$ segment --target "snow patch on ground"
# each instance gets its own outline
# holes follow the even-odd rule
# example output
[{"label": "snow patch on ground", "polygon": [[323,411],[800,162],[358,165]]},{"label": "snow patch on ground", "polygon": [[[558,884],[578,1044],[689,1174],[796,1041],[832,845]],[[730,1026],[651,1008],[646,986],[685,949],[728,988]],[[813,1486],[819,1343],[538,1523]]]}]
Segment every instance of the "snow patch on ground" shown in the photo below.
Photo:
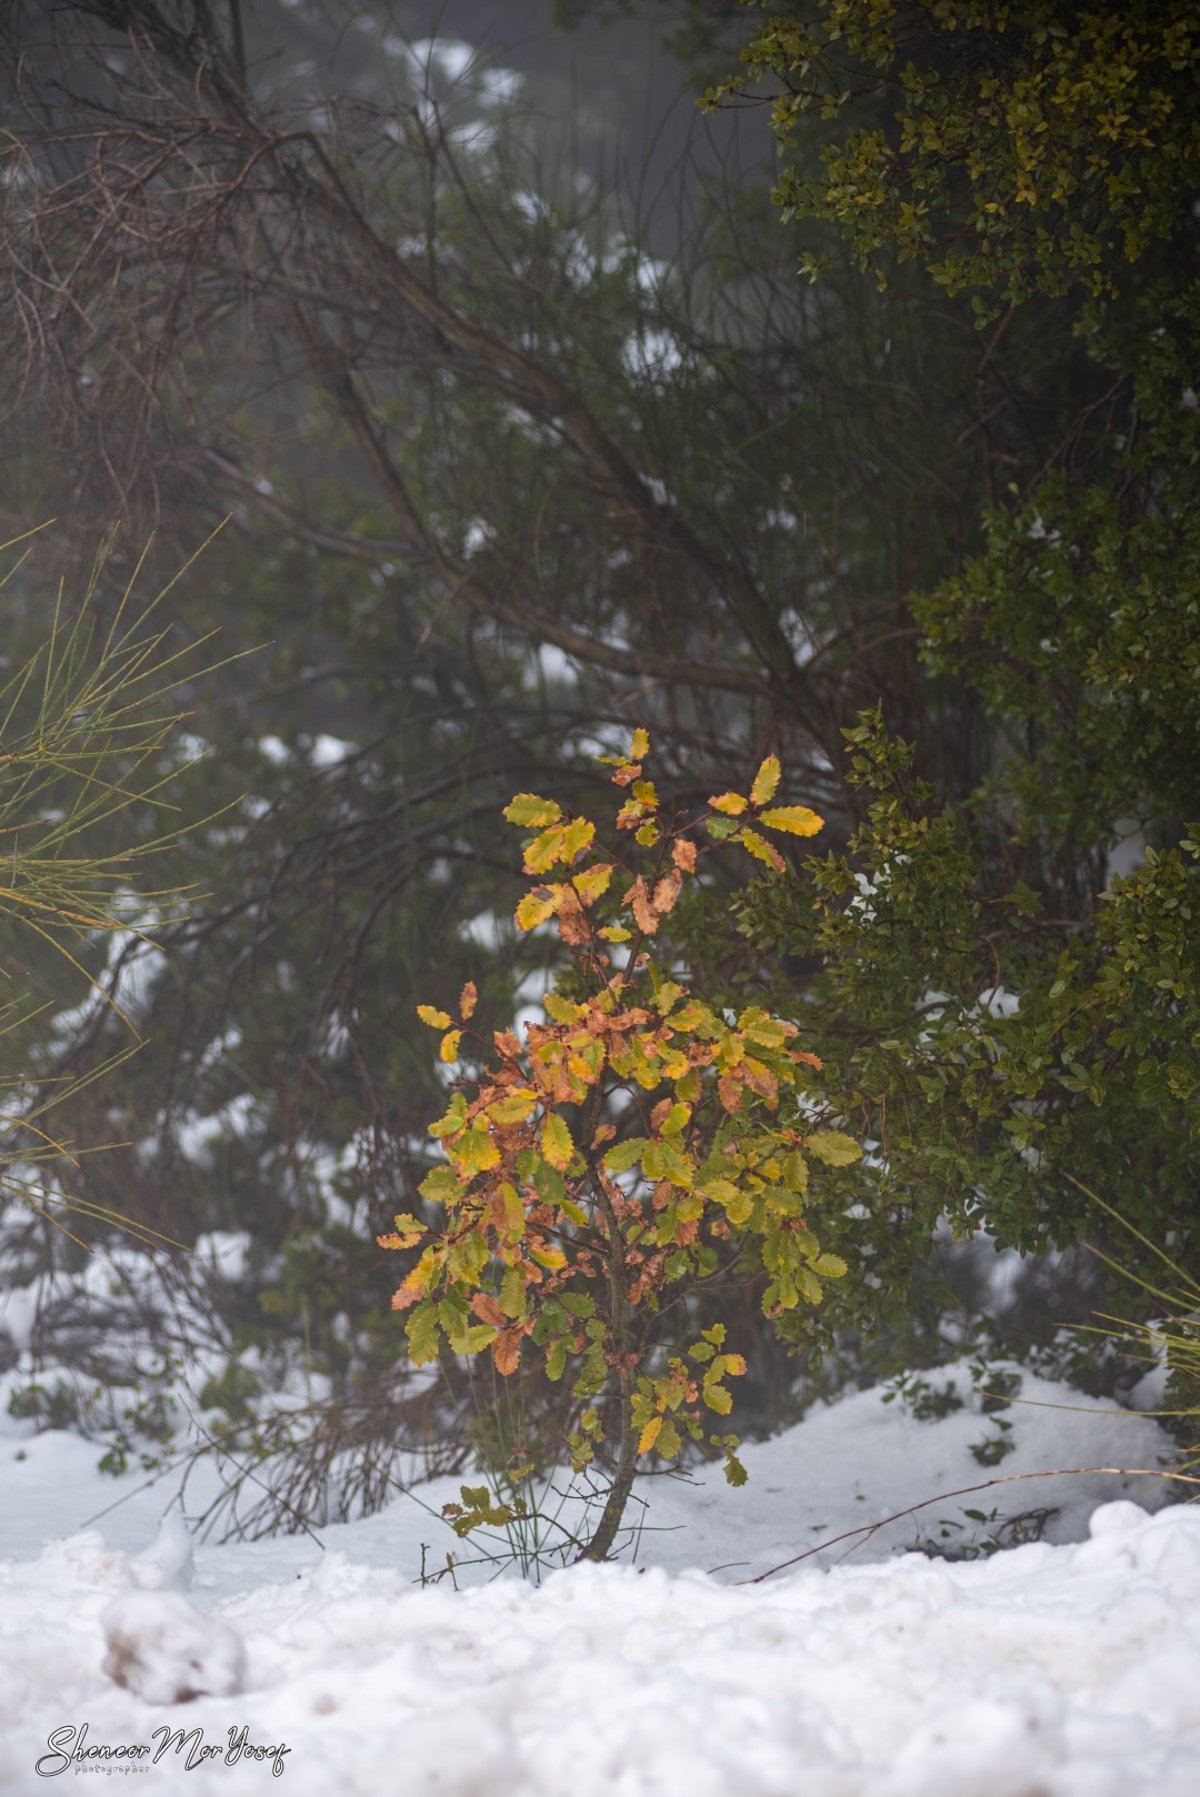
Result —
[{"label": "snow patch on ground", "polygon": [[[0,1439],[0,1502],[7,1558],[0,1568],[0,1792],[32,1793],[53,1776],[126,1776],[140,1790],[354,1797],[402,1788],[405,1797],[608,1797],[1109,1797],[1193,1797],[1200,1788],[1200,1510],[1156,1507],[1171,1494],[1158,1470],[1168,1445],[1156,1424],[1029,1375],[1007,1411],[985,1413],[966,1363],[929,1376],[942,1392],[953,1379],[963,1404],[926,1421],[876,1388],[816,1409],[792,1431],[742,1450],[751,1483],[732,1491],[716,1469],[640,1481],[636,1562],[550,1571],[539,1586],[497,1574],[504,1536],[461,1543],[438,1515],[459,1481],[428,1480],[368,1519],[298,1535],[220,1545],[197,1538],[195,1522],[215,1493],[212,1469],[193,1472],[181,1511],[169,1480],[100,1476],[94,1443],[57,1431]],[[579,1524],[580,1499],[545,1493],[549,1536]],[[1015,1447],[990,1469],[974,1453],[1004,1415]],[[930,1559],[915,1546],[977,1556],[1023,1528],[1042,1538],[986,1558]],[[1145,1467],[1148,1471],[1051,1477],[1054,1467]],[[938,1501],[876,1530],[882,1518],[932,1496]],[[771,1569],[824,1542],[832,1543],[785,1572]],[[1009,1481],[971,1495],[962,1488],[999,1476]]]}]

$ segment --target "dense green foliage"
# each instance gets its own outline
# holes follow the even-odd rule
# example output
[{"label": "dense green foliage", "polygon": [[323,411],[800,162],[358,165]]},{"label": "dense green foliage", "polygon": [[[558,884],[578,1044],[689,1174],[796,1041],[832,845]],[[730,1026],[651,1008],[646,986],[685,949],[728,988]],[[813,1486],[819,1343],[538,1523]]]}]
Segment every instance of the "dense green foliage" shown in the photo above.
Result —
[{"label": "dense green foliage", "polygon": [[[1061,296],[1080,281],[1098,299],[1041,313],[1060,345],[1082,351],[1106,382],[1099,401],[1061,419],[1061,438],[1036,472],[1009,480],[981,506],[984,543],[954,576],[912,599],[924,663],[935,682],[977,693],[987,724],[986,768],[968,791],[912,777],[913,748],[889,734],[886,706],[849,731],[850,779],[867,802],[846,854],[807,864],[805,881],[765,883],[739,906],[740,926],[753,945],[820,957],[809,1002],[842,1048],[833,1076],[857,1125],[881,1143],[871,1180],[885,1282],[893,1288],[943,1212],[961,1232],[979,1225],[1026,1252],[1107,1231],[1108,1217],[1082,1187],[1105,1192],[1146,1235],[1194,1252],[1200,1077],[1200,537],[1195,500],[1200,461],[1200,289],[1194,271],[1197,42],[1191,7],[869,5],[778,7],[744,52],[753,73],[785,80],[773,117],[783,141],[812,152],[800,122],[818,105],[837,130],[822,146],[823,178],[787,171],[775,196],[793,215],[834,224],[861,264],[889,250],[918,261],[949,291],[975,286],[974,315],[991,319],[1009,302],[995,344],[1030,294]],[[1122,1256],[1139,1254],[1136,1237],[1121,1237]]]},{"label": "dense green foliage", "polygon": [[[774,194],[789,216],[831,220],[860,266],[879,266],[882,249],[922,262],[949,292],[980,287],[979,312],[1037,291],[1059,296],[1080,283],[1093,294],[1115,293],[1121,270],[1178,227],[1180,196],[1194,189],[1200,167],[1200,26],[1192,0],[1140,0],[1082,6],[1063,0],[815,0],[766,6],[768,17],[742,51],[751,83],[773,75],[782,86],[772,105],[771,125],[783,149],[798,148],[799,124],[810,111],[847,128],[823,134],[818,175],[803,154],[787,162]],[[712,105],[743,95],[746,77],[736,77],[710,92]],[[821,258],[806,254],[803,266],[817,273]]]}]

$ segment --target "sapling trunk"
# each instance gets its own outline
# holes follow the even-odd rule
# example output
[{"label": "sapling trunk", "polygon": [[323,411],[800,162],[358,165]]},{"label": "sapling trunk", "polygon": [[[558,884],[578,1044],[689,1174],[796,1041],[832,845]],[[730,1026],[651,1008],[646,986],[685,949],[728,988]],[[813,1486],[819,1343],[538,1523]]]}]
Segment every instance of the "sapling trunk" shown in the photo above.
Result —
[{"label": "sapling trunk", "polygon": [[594,1185],[598,1209],[607,1229],[607,1265],[612,1345],[618,1360],[620,1388],[620,1435],[617,1462],[601,1516],[593,1536],[579,1557],[580,1561],[603,1561],[609,1557],[633,1486],[637,1455],[637,1436],[631,1412],[636,1357],[630,1331],[630,1309],[626,1292],[623,1241],[618,1218],[600,1181]]},{"label": "sapling trunk", "polygon": [[630,1414],[630,1399],[632,1392],[632,1377],[622,1379],[621,1399],[622,1419],[620,1446],[612,1481],[597,1528],[587,1546],[579,1556],[579,1561],[601,1562],[607,1559],[611,1553],[632,1489],[636,1470],[637,1438]]}]

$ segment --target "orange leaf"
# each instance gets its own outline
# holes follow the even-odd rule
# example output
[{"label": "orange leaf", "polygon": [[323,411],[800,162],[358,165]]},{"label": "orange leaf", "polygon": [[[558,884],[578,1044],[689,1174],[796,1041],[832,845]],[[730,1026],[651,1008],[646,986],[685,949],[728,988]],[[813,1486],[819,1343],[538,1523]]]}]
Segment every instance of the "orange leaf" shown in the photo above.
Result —
[{"label": "orange leaf", "polygon": [[655,911],[662,916],[672,910],[678,898],[683,878],[677,868],[672,873],[659,880],[654,889],[652,902]]},{"label": "orange leaf", "polygon": [[644,879],[639,875],[628,893],[628,899],[639,929],[645,934],[651,935],[656,933],[659,925],[659,915],[652,907],[650,894]]},{"label": "orange leaf", "polygon": [[574,891],[566,889],[558,910],[557,926],[562,940],[570,947],[586,945],[592,939],[593,927]]},{"label": "orange leaf", "polygon": [[524,1332],[524,1328],[511,1326],[503,1328],[492,1344],[493,1358],[497,1371],[506,1376],[516,1371],[520,1361],[520,1344]]},{"label": "orange leaf", "polygon": [[726,1073],[718,1078],[718,1091],[721,1103],[726,1111],[732,1113],[738,1111],[741,1107],[744,1095],[741,1083]]},{"label": "orange leaf", "polygon": [[681,838],[675,841],[672,847],[672,858],[675,866],[683,872],[691,872],[695,870],[697,859],[697,848],[694,842],[687,839]]},{"label": "orange leaf", "polygon": [[507,1321],[496,1299],[488,1293],[478,1291],[473,1294],[471,1301],[471,1309],[484,1323],[502,1330],[506,1327]]},{"label": "orange leaf", "polygon": [[460,1017],[464,1023],[470,1019],[476,1007],[478,994],[474,982],[468,981],[464,986],[460,998]]}]

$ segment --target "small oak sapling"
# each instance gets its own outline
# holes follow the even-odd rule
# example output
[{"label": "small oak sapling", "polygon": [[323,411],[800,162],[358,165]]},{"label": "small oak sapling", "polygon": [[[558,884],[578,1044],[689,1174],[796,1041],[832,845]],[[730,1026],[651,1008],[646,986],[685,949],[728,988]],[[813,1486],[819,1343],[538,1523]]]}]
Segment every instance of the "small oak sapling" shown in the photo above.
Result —
[{"label": "small oak sapling", "polygon": [[[762,1310],[768,1318],[821,1299],[823,1282],[847,1272],[843,1260],[822,1250],[804,1215],[813,1161],[835,1168],[859,1159],[860,1147],[837,1129],[813,1127],[810,1091],[823,1063],[799,1042],[798,1025],[752,1004],[738,1015],[715,1009],[678,980],[673,958],[655,957],[660,928],[707,854],[732,843],[783,873],[787,867],[769,833],[811,837],[823,823],[807,806],[774,804],[782,770],[775,756],[763,760],[748,794],[719,793],[699,818],[670,815],[644,771],[650,738],[639,728],[626,756],[605,757],[624,796],[614,822],[626,852],[601,847],[594,822],[530,792],[516,795],[503,815],[528,833],[522,866],[533,882],[515,909],[517,927],[528,932],[554,920],[572,969],[543,999],[545,1021],[483,1038],[470,1028],[478,997],[473,983],[463,989],[456,1017],[430,1005],[417,1007],[421,1020],[441,1033],[441,1061],[457,1066],[467,1038],[478,1055],[430,1131],[445,1153],[419,1189],[445,1216],[440,1228],[403,1214],[380,1246],[419,1253],[395,1295],[413,1361],[489,1351],[500,1374],[513,1374],[525,1355],[539,1356],[551,1381],[572,1369],[578,1421],[569,1445],[574,1468],[589,1466],[604,1438],[603,1418],[617,1417],[607,1498],[582,1558],[603,1559],[611,1552],[640,1456],[676,1457],[686,1438],[724,1453],[727,1478],[744,1482],[735,1437],[708,1428],[733,1408],[728,1380],[746,1371],[742,1356],[726,1350],[723,1324],[699,1331],[678,1299],[723,1277],[760,1277]],[[667,1305],[685,1330],[674,1353],[662,1333]]]}]

